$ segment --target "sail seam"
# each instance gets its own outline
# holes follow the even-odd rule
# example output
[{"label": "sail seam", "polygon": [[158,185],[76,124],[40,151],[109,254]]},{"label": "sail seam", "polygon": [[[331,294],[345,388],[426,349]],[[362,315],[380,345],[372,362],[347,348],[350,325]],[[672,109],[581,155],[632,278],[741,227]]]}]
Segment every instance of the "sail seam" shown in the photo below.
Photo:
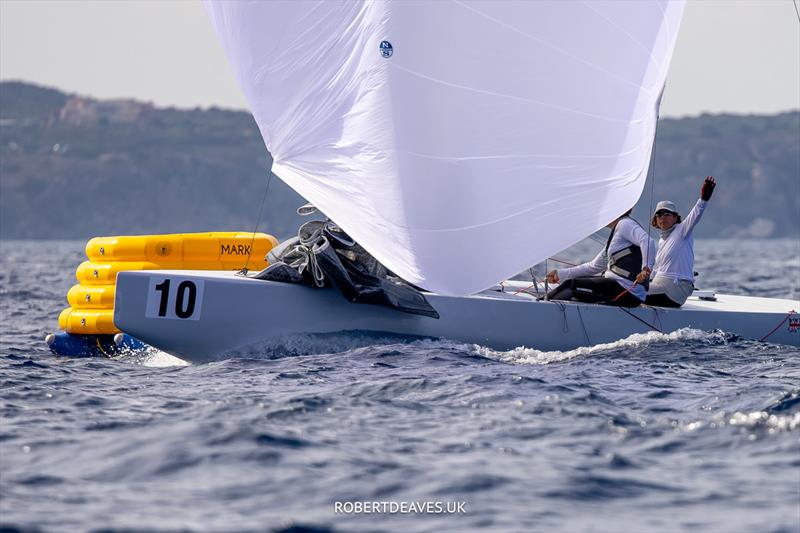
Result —
[{"label": "sail seam", "polygon": [[529,98],[514,95],[510,95],[466,86],[459,84],[442,80],[417,72],[411,70],[396,64],[392,67],[414,76],[439,84],[480,94],[504,98],[526,102],[557,110],[610,122],[621,123],[629,123],[641,121],[642,117],[621,119],[596,114]]},{"label": "sail seam", "polygon": [[454,3],[481,16],[490,21],[507,28],[540,44],[564,55],[575,61],[607,75],[611,78],[626,84],[650,94],[651,90],[632,81],[621,77],[611,72],[570,53],[563,49],[550,43],[525,32],[510,24],[490,16],[473,7],[469,6],[458,0],[453,0]]}]

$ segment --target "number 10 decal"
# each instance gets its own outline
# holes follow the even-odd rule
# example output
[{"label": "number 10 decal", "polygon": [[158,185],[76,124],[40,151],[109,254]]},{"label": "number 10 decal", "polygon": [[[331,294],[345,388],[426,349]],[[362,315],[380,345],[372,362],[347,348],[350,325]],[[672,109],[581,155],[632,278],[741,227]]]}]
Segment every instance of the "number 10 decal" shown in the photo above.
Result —
[{"label": "number 10 decal", "polygon": [[175,278],[166,278],[152,277],[150,280],[147,299],[146,318],[162,318],[184,320],[199,320],[201,311],[204,284],[204,280],[195,280]]}]

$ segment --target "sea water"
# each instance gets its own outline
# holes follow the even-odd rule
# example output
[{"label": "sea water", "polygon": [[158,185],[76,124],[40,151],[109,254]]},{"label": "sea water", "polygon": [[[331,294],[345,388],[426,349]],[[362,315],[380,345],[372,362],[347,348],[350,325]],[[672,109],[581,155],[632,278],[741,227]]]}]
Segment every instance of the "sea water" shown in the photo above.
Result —
[{"label": "sea water", "polygon": [[[614,343],[563,352],[543,352],[525,348],[502,352],[456,342],[340,335],[323,338],[299,336],[260,355],[192,366],[157,351],[108,359],[74,359],[52,356],[44,342],[45,334],[57,330],[57,317],[83,255],[83,242],[3,242],[2,247],[2,345],[0,349],[0,524],[11,528],[62,531],[121,529],[213,531],[470,531],[787,531],[800,531],[800,349],[744,339],[719,331],[684,330],[670,334],[644,333]],[[726,292],[797,299],[800,262],[797,241],[697,241],[698,285]]]}]

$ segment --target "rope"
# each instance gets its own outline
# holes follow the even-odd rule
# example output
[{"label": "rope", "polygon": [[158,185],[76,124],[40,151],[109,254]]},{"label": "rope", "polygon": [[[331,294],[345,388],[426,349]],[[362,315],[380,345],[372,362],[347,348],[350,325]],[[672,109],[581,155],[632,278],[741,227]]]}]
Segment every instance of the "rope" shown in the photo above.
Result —
[{"label": "rope", "polygon": [[550,257],[549,259],[553,261],[571,266],[577,266],[577,264],[561,259],[557,257]]},{"label": "rope", "polygon": [[616,301],[627,293],[628,293],[639,284],[635,280],[631,287],[624,290],[611,300],[611,302],[616,302]]},{"label": "rope", "polygon": [[[654,185],[656,178],[656,161],[657,139],[657,135],[659,120],[657,119],[655,127],[653,146],[652,162],[651,169],[652,167],[650,178],[650,202],[648,214],[648,218],[652,216],[653,209]],[[647,233],[649,240],[651,237],[651,230],[652,226],[649,222],[647,225]],[[647,266],[649,257],[645,255],[643,264]],[[645,253],[649,255],[649,246]]]},{"label": "rope", "polygon": [[579,304],[576,308],[587,342],[587,346],[591,346],[592,344],[589,338],[588,334],[582,315],[580,307],[580,305]]},{"label": "rope", "polygon": [[611,302],[615,302],[627,293],[628,293],[637,285],[636,281],[630,288],[624,290],[611,300]]},{"label": "rope", "polygon": [[651,307],[651,308],[654,312],[654,316],[657,320],[659,325],[659,327],[663,332],[663,323],[661,322],[660,313],[659,315],[660,310],[656,307]]},{"label": "rope", "polygon": [[791,310],[775,328],[774,328],[766,335],[760,339],[758,341],[762,342],[778,330],[791,316],[792,315],[796,313],[794,310]]},{"label": "rope", "polygon": [[[528,270],[532,278],[533,283],[526,287],[516,291],[511,295],[517,295],[523,292],[532,296],[534,296],[534,294],[527,291],[534,287],[536,292],[535,296],[539,296],[540,294],[538,283],[533,269],[532,267]],[[502,281],[501,283],[501,288],[504,288]]]},{"label": "rope", "polygon": [[522,292],[532,295],[532,294],[528,292],[528,288],[529,289],[536,286],[537,292],[538,295],[538,287],[535,280],[534,279],[534,283],[522,289],[520,289],[513,293],[512,295],[517,295]]},{"label": "rope", "polygon": [[532,267],[528,269],[535,287],[536,293],[538,296],[540,293],[538,283],[538,281],[535,275],[534,268]]},{"label": "rope", "polygon": [[794,7],[798,18],[798,22],[800,22],[800,10],[798,10],[797,0],[793,0]]},{"label": "rope", "polygon": [[244,267],[238,272],[241,274],[247,274],[249,261],[252,254],[254,240],[259,226],[265,203],[267,198],[270,185],[273,175],[271,171],[272,163],[270,165],[269,174],[258,215],[255,227],[253,231],[248,254]]},{"label": "rope", "polygon": [[100,340],[99,336],[95,336],[95,341],[96,345],[99,350],[105,357],[109,358],[113,357],[108,353],[106,352],[101,343]]},{"label": "rope", "polygon": [[545,259],[545,278],[544,282],[545,296],[545,300],[546,302],[549,298],[548,296],[549,292],[548,271],[549,273],[548,266],[548,261],[549,260]]},{"label": "rope", "polygon": [[596,232],[590,235],[589,238],[594,241],[603,245],[605,245],[607,239]]},{"label": "rope", "polygon": [[562,310],[563,320],[563,325],[562,332],[564,333],[568,333],[569,329],[568,328],[568,323],[566,313],[566,304],[564,304],[558,301],[554,302],[559,305],[561,312]]},{"label": "rope", "polygon": [[655,326],[642,319],[638,317],[627,309],[627,308],[622,307],[618,307],[618,308],[626,313],[633,318],[646,325],[655,331],[660,332],[658,333],[663,333],[663,331]]}]

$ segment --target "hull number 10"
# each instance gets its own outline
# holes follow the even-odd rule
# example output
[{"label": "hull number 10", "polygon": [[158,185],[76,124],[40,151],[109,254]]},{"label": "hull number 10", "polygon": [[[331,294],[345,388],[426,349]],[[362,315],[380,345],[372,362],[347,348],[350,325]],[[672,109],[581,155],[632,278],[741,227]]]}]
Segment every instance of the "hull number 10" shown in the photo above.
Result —
[{"label": "hull number 10", "polygon": [[196,320],[200,319],[203,295],[203,281],[177,278],[166,278],[152,277],[150,279],[147,299],[146,318],[161,318],[183,320]]}]

